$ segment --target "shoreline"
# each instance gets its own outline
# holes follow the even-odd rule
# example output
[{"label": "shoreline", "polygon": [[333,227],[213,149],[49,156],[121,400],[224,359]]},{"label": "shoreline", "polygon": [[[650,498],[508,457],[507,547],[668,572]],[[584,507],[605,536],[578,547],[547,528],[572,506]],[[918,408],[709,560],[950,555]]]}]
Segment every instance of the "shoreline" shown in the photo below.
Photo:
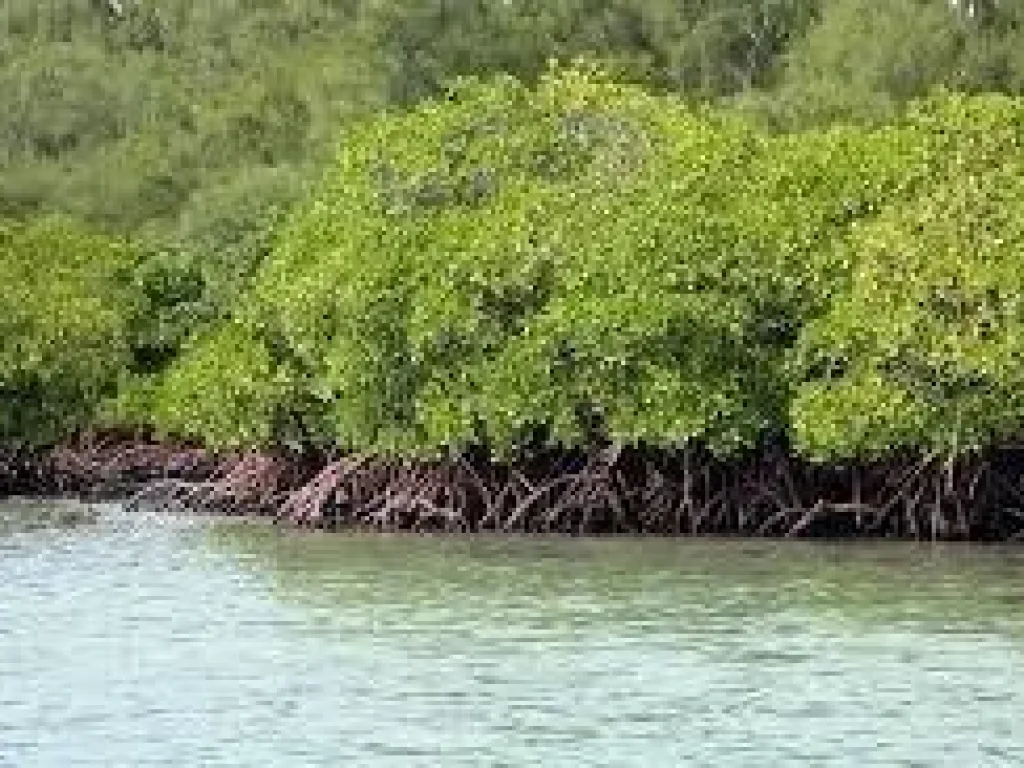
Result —
[{"label": "shoreline", "polygon": [[129,509],[155,508],[205,516],[258,520],[287,527],[376,532],[450,534],[676,537],[879,539],[991,542],[1024,542],[1024,466],[1024,451],[1012,448],[966,459],[954,466],[910,458],[844,467],[811,465],[776,450],[725,463],[696,451],[673,452],[611,447],[585,452],[552,452],[507,466],[464,455],[441,461],[400,461],[364,456],[302,456],[281,451],[214,454],[192,445],[113,436],[87,439],[35,451],[0,451],[0,496],[123,504]]}]

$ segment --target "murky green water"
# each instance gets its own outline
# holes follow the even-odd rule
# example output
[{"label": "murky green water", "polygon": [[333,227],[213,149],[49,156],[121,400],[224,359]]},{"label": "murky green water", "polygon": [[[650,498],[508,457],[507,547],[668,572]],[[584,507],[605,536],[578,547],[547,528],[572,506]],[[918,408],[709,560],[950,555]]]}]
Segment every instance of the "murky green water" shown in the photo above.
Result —
[{"label": "murky green water", "polygon": [[591,766],[1024,765],[1024,550],[891,545],[617,540],[469,540],[280,534],[265,526],[130,518],[114,506],[86,515],[8,504],[0,508],[0,766]]}]

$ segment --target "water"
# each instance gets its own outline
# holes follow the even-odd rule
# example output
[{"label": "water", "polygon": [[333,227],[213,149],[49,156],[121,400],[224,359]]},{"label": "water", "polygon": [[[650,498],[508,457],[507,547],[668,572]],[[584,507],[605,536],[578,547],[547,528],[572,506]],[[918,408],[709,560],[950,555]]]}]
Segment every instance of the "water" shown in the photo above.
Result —
[{"label": "water", "polygon": [[0,506],[0,766],[786,766],[998,766],[1024,763],[1024,550],[864,543],[841,545],[739,541],[460,539],[281,534],[266,526],[129,516],[116,506],[71,513],[10,503]]}]

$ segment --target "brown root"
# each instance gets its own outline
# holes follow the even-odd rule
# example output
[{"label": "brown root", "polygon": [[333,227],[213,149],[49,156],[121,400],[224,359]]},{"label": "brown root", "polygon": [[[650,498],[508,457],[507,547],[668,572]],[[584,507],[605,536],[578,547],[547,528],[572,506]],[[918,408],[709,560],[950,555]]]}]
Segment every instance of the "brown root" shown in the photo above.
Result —
[{"label": "brown root", "polygon": [[37,455],[0,451],[0,494],[27,488],[48,491],[42,477],[59,493],[118,494],[132,505],[228,514],[274,515],[279,522],[318,527],[346,525],[429,532],[536,532],[683,535],[724,534],[801,537],[872,536],[947,539],[1012,539],[1024,532],[1024,516],[1012,510],[1024,508],[1023,451],[1015,449],[941,462],[930,455],[835,467],[806,464],[777,451],[726,462],[692,446],[677,452],[619,446],[583,451],[551,451],[514,464],[498,464],[475,454],[428,461],[400,460],[369,455],[321,456],[252,451],[218,457],[188,445],[89,436]]}]

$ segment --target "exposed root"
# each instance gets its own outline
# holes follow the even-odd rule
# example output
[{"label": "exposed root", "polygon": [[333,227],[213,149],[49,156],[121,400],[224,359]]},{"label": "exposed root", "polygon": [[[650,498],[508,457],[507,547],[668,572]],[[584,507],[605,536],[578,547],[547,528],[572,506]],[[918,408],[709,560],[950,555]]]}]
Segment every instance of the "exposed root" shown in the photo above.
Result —
[{"label": "exposed root", "polygon": [[298,523],[307,523],[322,519],[324,515],[324,508],[338,491],[347,476],[359,467],[359,463],[346,460],[342,460],[330,464],[322,470],[308,483],[290,494],[278,512],[278,518]]},{"label": "exposed root", "polygon": [[723,534],[800,537],[873,536],[949,539],[1021,539],[1024,527],[1024,489],[1019,481],[1024,451],[1011,451],[941,463],[931,456],[841,468],[802,464],[778,450],[727,464],[691,447],[678,453],[613,446],[590,452],[551,452],[517,464],[501,465],[471,454],[435,461],[396,460],[366,455],[316,457],[253,452],[216,457],[191,446],[116,440],[91,439],[57,447],[41,457],[0,451],[0,494],[27,488],[47,490],[37,478],[46,477],[58,493],[118,494],[132,505],[222,514],[273,515],[277,521],[312,527],[367,526],[380,529],[443,532],[535,532],[682,535]]}]

